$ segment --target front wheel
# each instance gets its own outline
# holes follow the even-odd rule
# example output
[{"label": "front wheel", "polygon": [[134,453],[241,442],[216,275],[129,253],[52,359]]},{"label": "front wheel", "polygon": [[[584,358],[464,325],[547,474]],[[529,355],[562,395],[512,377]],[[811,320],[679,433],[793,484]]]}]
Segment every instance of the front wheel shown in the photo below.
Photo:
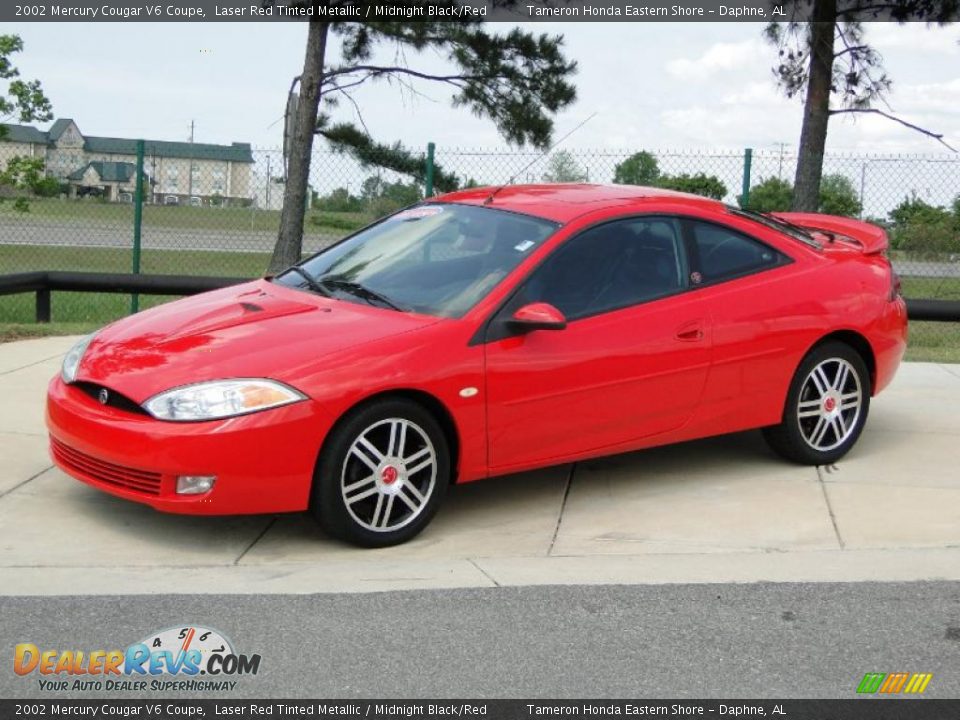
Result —
[{"label": "front wheel", "polygon": [[848,345],[838,342],[828,342],[813,349],[802,361],[791,383],[781,424],[763,430],[765,437],[770,445],[777,453],[790,460],[806,465],[823,465],[835,462],[847,453],[857,441],[866,421],[870,403],[870,376],[863,358]]},{"label": "front wheel", "polygon": [[312,511],[322,527],[333,536],[366,547],[382,547],[402,543],[414,537],[429,523],[439,506],[449,483],[450,467],[449,449],[444,433],[431,413],[418,404],[402,399],[388,399],[374,402],[355,411],[334,429],[322,453],[314,480]]}]

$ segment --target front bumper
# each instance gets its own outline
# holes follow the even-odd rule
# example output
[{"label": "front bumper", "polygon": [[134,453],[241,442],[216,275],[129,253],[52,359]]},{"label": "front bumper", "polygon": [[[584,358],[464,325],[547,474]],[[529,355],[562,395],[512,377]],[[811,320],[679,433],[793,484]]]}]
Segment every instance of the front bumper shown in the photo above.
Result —
[{"label": "front bumper", "polygon": [[[67,474],[110,494],[146,504],[160,511],[187,514],[245,514],[299,511],[308,508],[311,483],[318,452],[332,421],[322,416],[316,403],[311,400],[226,420],[191,423],[158,421],[150,416],[102,405],[75,386],[65,384],[58,375],[49,383],[46,412],[53,461]],[[202,495],[177,495],[175,489],[178,475],[215,475],[217,479],[212,491]]]}]

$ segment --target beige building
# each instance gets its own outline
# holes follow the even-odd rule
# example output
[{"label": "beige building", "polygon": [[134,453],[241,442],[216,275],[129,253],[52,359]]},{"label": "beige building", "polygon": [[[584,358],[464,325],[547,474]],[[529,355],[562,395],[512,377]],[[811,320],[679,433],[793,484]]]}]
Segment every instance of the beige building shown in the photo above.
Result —
[{"label": "beige building", "polygon": [[[24,125],[6,125],[7,135],[0,143],[0,167],[14,156],[43,157],[47,173],[62,180],[69,185],[71,196],[98,195],[113,201],[131,201],[135,188],[136,140],[83,135],[74,120],[64,118],[55,121],[47,131]],[[250,145],[246,143],[218,144],[145,140],[144,171],[146,177],[145,190],[149,202],[160,204],[187,204],[194,205],[237,204],[244,205],[252,202],[251,175],[253,159]]]}]

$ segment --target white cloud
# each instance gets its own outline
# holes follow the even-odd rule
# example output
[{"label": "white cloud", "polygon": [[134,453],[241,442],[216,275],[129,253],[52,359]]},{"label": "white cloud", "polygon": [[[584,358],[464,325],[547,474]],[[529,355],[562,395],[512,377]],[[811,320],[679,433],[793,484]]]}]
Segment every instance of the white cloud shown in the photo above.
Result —
[{"label": "white cloud", "polygon": [[711,46],[697,58],[680,58],[666,63],[666,70],[671,76],[684,80],[694,80],[708,77],[724,72],[751,67],[761,59],[769,63],[769,50],[760,39],[749,39],[744,41],[731,43],[717,43]]},{"label": "white cloud", "polygon": [[906,49],[915,54],[939,54],[953,56],[960,54],[960,32],[951,27],[929,27],[924,23],[909,23],[902,25],[890,22],[869,23],[865,39],[882,54],[887,50]]}]

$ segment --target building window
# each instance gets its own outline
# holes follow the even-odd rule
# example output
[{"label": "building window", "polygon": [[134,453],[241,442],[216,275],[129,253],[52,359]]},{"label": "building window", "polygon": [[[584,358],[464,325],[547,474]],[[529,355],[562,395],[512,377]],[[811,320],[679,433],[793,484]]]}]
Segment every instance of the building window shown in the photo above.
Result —
[{"label": "building window", "polygon": [[212,175],[213,183],[212,188],[214,194],[224,195],[225,186],[225,171],[223,167],[215,167],[212,171]]}]

